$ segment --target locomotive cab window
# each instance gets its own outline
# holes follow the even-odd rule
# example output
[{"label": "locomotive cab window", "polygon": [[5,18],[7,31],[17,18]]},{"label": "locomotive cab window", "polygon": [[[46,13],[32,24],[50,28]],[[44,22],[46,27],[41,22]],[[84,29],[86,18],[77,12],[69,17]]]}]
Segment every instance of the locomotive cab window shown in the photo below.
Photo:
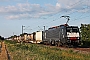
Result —
[{"label": "locomotive cab window", "polygon": [[67,32],[72,32],[72,28],[67,28]]},{"label": "locomotive cab window", "polygon": [[68,33],[69,32],[79,32],[79,28],[77,28],[71,27],[70,29],[70,27],[66,29]]},{"label": "locomotive cab window", "polygon": [[79,32],[79,29],[78,28],[74,28],[73,27],[72,32]]}]

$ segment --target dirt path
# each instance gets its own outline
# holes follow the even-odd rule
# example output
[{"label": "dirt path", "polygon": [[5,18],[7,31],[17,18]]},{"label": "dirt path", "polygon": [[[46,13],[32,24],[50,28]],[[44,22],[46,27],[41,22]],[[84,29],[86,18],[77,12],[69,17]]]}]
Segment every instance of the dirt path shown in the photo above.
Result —
[{"label": "dirt path", "polygon": [[3,42],[1,42],[1,51],[0,56],[0,60],[9,60],[8,57],[8,55],[5,43]]}]

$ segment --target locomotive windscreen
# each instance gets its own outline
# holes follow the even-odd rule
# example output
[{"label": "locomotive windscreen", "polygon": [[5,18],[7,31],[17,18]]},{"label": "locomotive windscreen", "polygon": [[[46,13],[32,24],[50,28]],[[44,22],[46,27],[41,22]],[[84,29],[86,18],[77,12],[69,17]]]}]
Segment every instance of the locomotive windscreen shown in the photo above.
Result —
[{"label": "locomotive windscreen", "polygon": [[66,30],[68,32],[79,32],[79,28],[77,27],[67,27]]}]

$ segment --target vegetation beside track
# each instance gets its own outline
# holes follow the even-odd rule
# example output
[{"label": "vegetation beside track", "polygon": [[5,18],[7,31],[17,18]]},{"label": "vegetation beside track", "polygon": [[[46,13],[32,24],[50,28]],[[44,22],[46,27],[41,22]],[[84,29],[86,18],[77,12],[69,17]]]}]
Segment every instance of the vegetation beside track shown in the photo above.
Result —
[{"label": "vegetation beside track", "polygon": [[5,41],[5,42],[7,46],[7,48],[9,52],[11,60],[90,60],[90,54],[84,54],[76,52],[75,52],[72,50],[59,50],[61,49],[54,47],[55,48],[51,48],[46,46],[35,44],[25,43],[19,44],[21,43],[17,43],[13,41]]},{"label": "vegetation beside track", "polygon": [[81,32],[80,31],[81,35],[81,39],[83,44],[83,47],[90,47],[90,24],[81,24],[80,30]]}]

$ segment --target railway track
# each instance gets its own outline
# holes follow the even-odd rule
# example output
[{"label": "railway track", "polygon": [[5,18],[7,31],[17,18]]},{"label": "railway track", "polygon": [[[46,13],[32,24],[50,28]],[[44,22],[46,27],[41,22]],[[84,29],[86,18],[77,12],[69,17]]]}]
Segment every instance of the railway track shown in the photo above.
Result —
[{"label": "railway track", "polygon": [[73,48],[76,50],[81,52],[82,53],[86,53],[84,54],[89,53],[90,55],[90,48]]},{"label": "railway track", "polygon": [[76,52],[86,54],[90,54],[90,48],[88,47],[82,47],[72,48],[62,47],[58,47],[49,45],[45,45],[41,44],[41,45],[52,48],[57,48],[63,50],[73,50],[71,51]]},{"label": "railway track", "polygon": [[10,60],[10,57],[7,50],[6,46],[4,42],[1,42],[0,47],[1,45],[0,51],[1,49],[0,56],[0,60]]},{"label": "railway track", "polygon": [[[48,45],[50,44],[46,45],[42,44],[38,44],[36,45],[41,45],[47,47],[53,48],[57,48],[63,50],[73,50],[71,51],[81,53],[86,54],[90,54],[90,47],[78,47],[72,48],[68,48],[64,46],[60,47],[62,46],[59,47],[55,46]],[[30,44],[29,42],[28,44]]]}]

